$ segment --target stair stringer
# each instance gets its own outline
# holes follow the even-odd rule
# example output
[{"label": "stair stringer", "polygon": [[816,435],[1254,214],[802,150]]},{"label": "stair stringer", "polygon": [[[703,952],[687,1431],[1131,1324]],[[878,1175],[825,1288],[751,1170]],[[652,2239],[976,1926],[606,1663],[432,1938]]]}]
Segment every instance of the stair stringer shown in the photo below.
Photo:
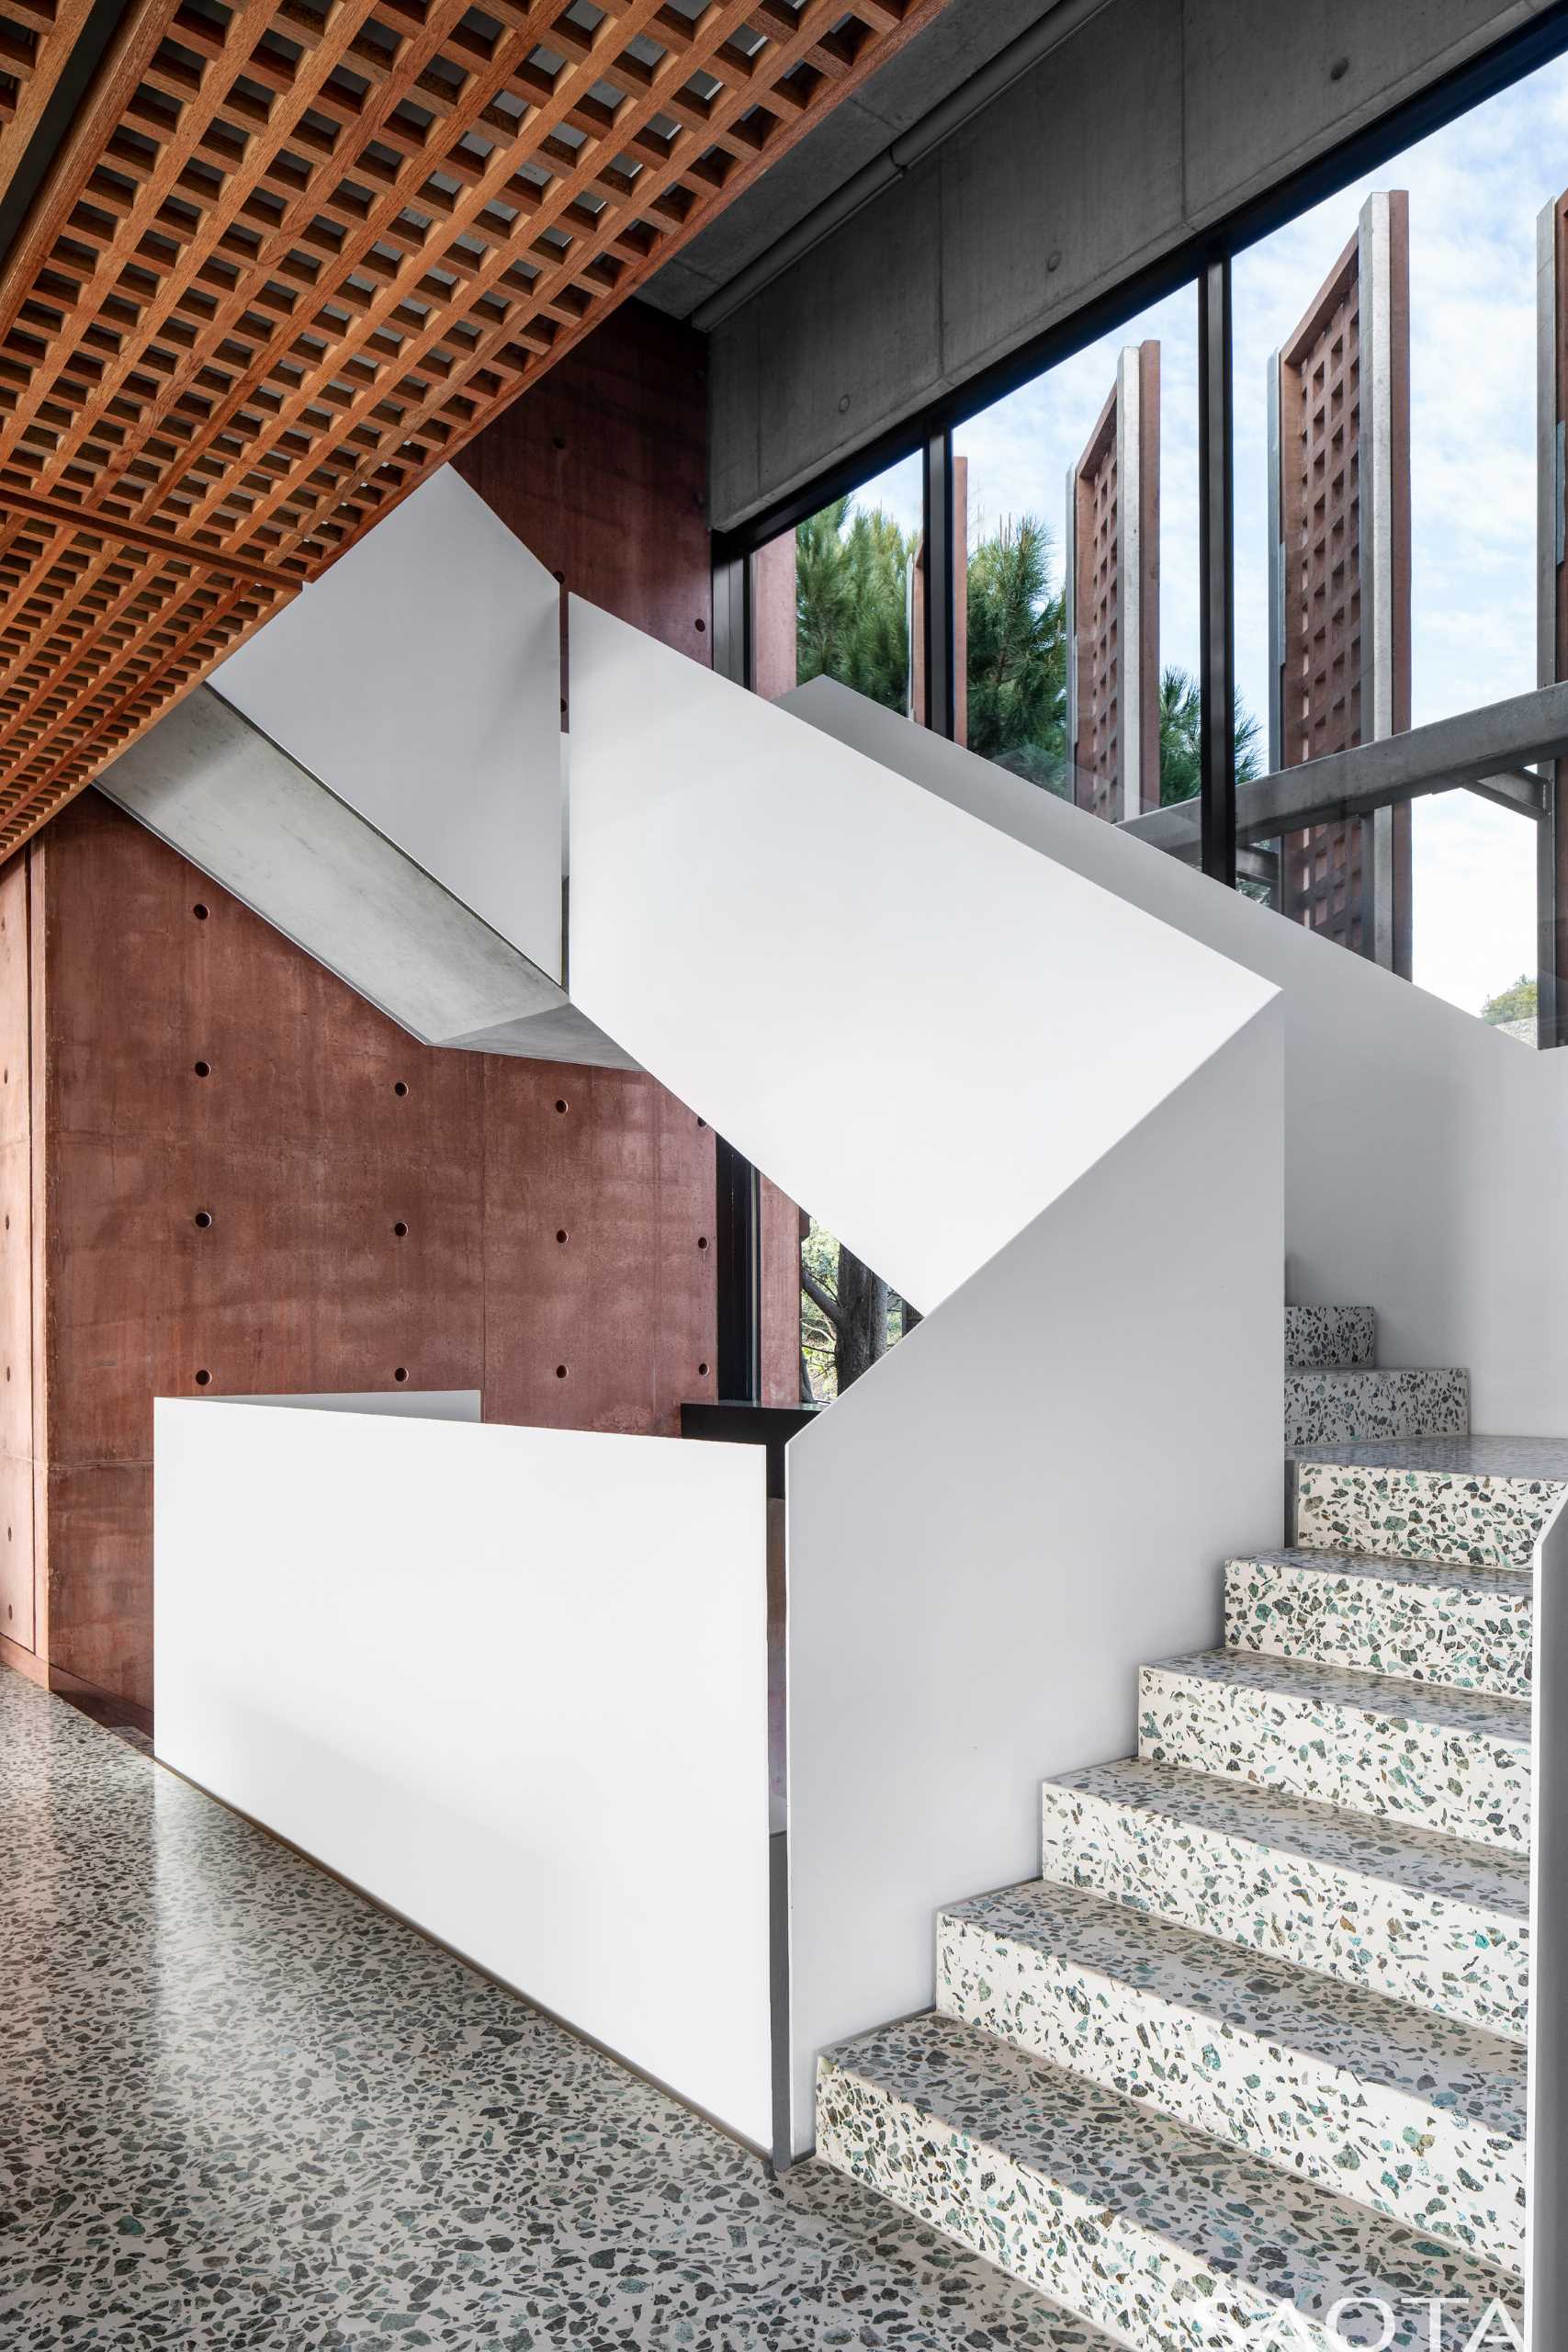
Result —
[{"label": "stair stringer", "polygon": [[96,787],[422,1043],[607,1067],[636,1067],[615,1043],[587,1022],[555,979],[209,686],[198,686],[107,770]]}]

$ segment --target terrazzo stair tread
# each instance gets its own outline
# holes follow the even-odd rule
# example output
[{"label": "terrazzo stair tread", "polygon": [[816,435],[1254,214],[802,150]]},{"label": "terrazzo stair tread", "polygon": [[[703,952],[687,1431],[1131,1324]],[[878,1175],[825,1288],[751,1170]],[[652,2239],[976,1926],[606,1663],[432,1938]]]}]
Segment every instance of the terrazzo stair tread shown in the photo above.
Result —
[{"label": "terrazzo stair tread", "polygon": [[[773,2198],[804,2230],[822,2217],[824,2254],[822,2275],[830,2278],[832,2261],[843,2262],[846,2246],[858,2272],[850,2297],[828,2309],[836,2331],[825,2340],[840,2347],[855,2340],[845,2329],[850,2300],[863,2312],[869,2286],[888,2301],[887,2280],[913,2279],[924,2312],[933,2310],[941,2335],[908,2332],[909,2352],[955,2352],[959,2345],[1032,2352],[1126,2352],[1125,2340],[1093,2326],[989,2263],[955,2258],[950,2238],[919,2225],[891,2201],[817,2158],[795,2163],[773,2183]],[[798,2352],[792,2307],[786,2352]],[[876,2335],[867,2341],[905,2344],[902,2330],[896,2337]],[[771,2352],[780,2352],[780,2335],[770,2335]],[[712,2352],[728,2352],[728,2339]]]},{"label": "terrazzo stair tread", "polygon": [[1288,1450],[1310,1444],[1359,1441],[1417,1439],[1430,1435],[1461,1435],[1469,1430],[1469,1374],[1461,1369],[1359,1367],[1288,1368],[1284,1381],[1285,1442]]},{"label": "terrazzo stair tread", "polygon": [[1469,1436],[1288,1446],[1293,1464],[1295,1543],[1303,1547],[1528,1568],[1540,1532],[1568,1487],[1568,1440]]},{"label": "terrazzo stair tread", "polygon": [[1332,1663],[1361,1670],[1525,1699],[1530,1694],[1533,1661],[1533,1592],[1530,1576],[1514,1567],[1490,1569],[1459,1564],[1292,1548],[1238,1555],[1225,1564],[1226,1645]]},{"label": "terrazzo stair tread", "polygon": [[1428,2014],[1166,1921],[1141,1916],[1091,1890],[1036,1882],[945,1908],[938,1919],[938,2008],[1240,2148],[1513,2269],[1522,2266],[1526,2105],[1524,2049],[1492,2033]]},{"label": "terrazzo stair tread", "polygon": [[1285,1359],[1287,1370],[1339,1369],[1375,1363],[1376,1314],[1371,1306],[1288,1306],[1285,1310]]},{"label": "terrazzo stair tread", "polygon": [[1261,1954],[1282,1954],[1327,1975],[1522,2041],[1528,2023],[1529,1859],[1450,1838],[1408,1823],[1366,1815],[1235,1777],[1221,1778],[1136,1757],[1066,1773],[1042,1788],[1042,1870],[1048,1880],[1090,1886],[1141,1913],[1169,1918]]},{"label": "terrazzo stair tread", "polygon": [[1449,2318],[1463,2343],[1493,2303],[1517,2304],[1517,2282],[1429,2233],[1417,2233],[1312,2180],[1300,2179],[951,2018],[931,2012],[827,2052],[818,2066],[818,2154],[1144,2352],[1211,2352],[1215,2344],[1242,2344],[1293,2308],[1302,2324],[1284,2339],[1344,2351],[1329,2315],[1341,2298],[1382,2295],[1395,2313],[1386,2352],[1414,2352],[1424,2345],[1429,2298],[1443,2293],[1459,2299]]},{"label": "terrazzo stair tread", "polygon": [[1416,1819],[1453,1837],[1525,1849],[1529,1844],[1530,1708],[1518,1700],[1255,1652],[1223,1649],[1145,1665],[1141,1675],[1139,1752],[1153,1758],[1287,1787],[1294,1792],[1363,1812]]}]

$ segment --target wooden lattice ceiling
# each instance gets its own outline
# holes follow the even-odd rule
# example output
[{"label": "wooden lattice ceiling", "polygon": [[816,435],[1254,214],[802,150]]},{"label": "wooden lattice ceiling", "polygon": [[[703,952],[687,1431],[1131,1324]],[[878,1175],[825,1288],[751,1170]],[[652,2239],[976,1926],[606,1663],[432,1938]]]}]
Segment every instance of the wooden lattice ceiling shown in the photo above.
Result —
[{"label": "wooden lattice ceiling", "polygon": [[[13,849],[176,697],[550,366],[853,85],[946,5],[940,0],[136,0],[28,218],[0,280],[0,853]],[[43,102],[30,96],[69,0],[0,0],[0,17],[34,28],[37,74],[15,83],[12,128],[0,126],[0,163]]]}]

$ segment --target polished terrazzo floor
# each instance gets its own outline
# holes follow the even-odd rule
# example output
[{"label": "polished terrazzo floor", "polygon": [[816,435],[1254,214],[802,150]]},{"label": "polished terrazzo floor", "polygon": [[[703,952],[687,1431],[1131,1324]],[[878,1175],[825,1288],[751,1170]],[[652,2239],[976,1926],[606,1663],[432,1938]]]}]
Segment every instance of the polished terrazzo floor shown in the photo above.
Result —
[{"label": "polished terrazzo floor", "polygon": [[179,2347],[499,2346],[814,2352],[823,2346],[1094,2352],[1101,2339],[848,2181],[809,2164],[773,2184],[757,2160],[639,2079],[384,1915],[63,1703],[0,1668],[0,2343],[10,2352],[61,2346]]}]

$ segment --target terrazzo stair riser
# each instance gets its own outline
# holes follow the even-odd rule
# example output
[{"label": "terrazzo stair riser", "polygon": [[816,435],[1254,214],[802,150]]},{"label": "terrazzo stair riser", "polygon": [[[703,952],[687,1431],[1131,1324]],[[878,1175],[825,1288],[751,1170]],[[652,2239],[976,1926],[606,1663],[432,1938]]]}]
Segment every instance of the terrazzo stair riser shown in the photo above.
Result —
[{"label": "terrazzo stair riser", "polygon": [[1231,1560],[1225,1570],[1225,1640],[1228,1647],[1306,1659],[1401,1678],[1528,1700],[1532,1678],[1533,1595],[1531,1580],[1517,1572],[1386,1561],[1339,1554],[1283,1553]]},{"label": "terrazzo stair riser", "polygon": [[[1203,1659],[1167,1662],[1142,1669],[1139,1754],[1202,1772],[1230,1774],[1370,1815],[1408,1820],[1448,1836],[1524,1852],[1529,1843],[1529,1760],[1528,1720],[1501,1736],[1487,1726],[1520,1702],[1437,1690],[1244,1654],[1215,1653]],[[1472,1728],[1452,1719],[1462,1701],[1477,1711]]]},{"label": "terrazzo stair riser", "polygon": [[1375,1363],[1376,1317],[1371,1307],[1342,1306],[1323,1307],[1288,1306],[1285,1311],[1285,1361],[1288,1369],[1326,1369],[1371,1366]]},{"label": "terrazzo stair riser", "polygon": [[1385,1439],[1403,1440],[1436,1435],[1463,1435],[1469,1429],[1469,1375],[1461,1370],[1385,1370],[1363,1369],[1288,1370],[1284,1385],[1284,1442],[1287,1448]]},{"label": "terrazzo stair riser", "polygon": [[924,2221],[1143,2352],[1237,2352],[1262,2340],[1335,2352],[1362,2342],[1390,2352],[1430,2352],[1430,2298],[1447,2294],[1454,2344],[1466,2345],[1498,2299],[1509,2309],[1517,2293],[1503,2274],[1312,2183],[1277,2171],[942,2016],[913,2019],[829,2053],[818,2063],[818,2154]]},{"label": "terrazzo stair riser", "polygon": [[1525,1861],[1245,1784],[1130,1758],[1067,1776],[1043,1788],[1043,1869],[1045,1879],[1099,1891],[1139,1912],[1167,1918],[1265,1956],[1284,1957],[1345,1983],[1522,2041],[1527,2031],[1529,1882]]},{"label": "terrazzo stair riser", "polygon": [[1289,2172],[1313,2178],[1413,2228],[1437,2233],[1476,2257],[1522,2268],[1524,2187],[1524,2054],[1517,2046],[1430,2017],[1426,2019],[1280,1962],[1269,1963],[1076,1891],[1041,1885],[1016,1889],[942,1914],[938,1932],[938,2009]]},{"label": "terrazzo stair riser", "polygon": [[1383,1464],[1346,1463],[1307,1456],[1294,1464],[1294,1544],[1301,1548],[1441,1561],[1524,1570],[1529,1567],[1535,1544],[1565,1487],[1562,1479],[1487,1476]]}]

